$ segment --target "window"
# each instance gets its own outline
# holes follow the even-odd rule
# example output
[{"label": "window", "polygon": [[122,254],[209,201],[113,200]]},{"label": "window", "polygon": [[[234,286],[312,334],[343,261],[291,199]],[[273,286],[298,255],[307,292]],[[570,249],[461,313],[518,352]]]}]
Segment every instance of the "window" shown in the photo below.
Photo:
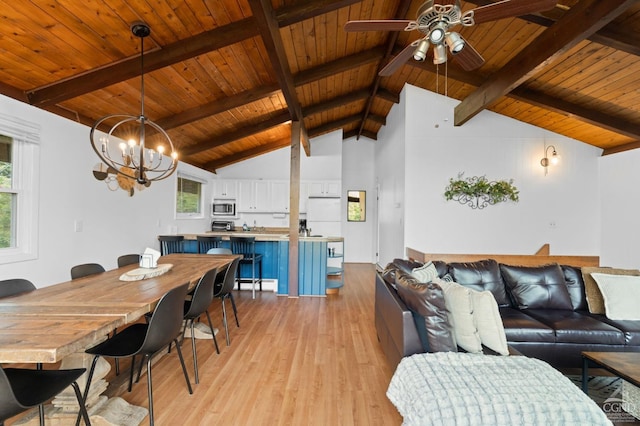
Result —
[{"label": "window", "polygon": [[0,135],[0,249],[12,248],[16,246],[16,232],[15,228],[16,218],[16,207],[17,191],[13,188],[13,183],[12,139],[4,135]]},{"label": "window", "polygon": [[177,180],[176,213],[177,218],[183,218],[194,217],[203,218],[203,182],[194,179],[179,175]]},{"label": "window", "polygon": [[38,224],[38,198],[39,138],[40,128],[36,125],[16,118],[0,114],[0,264],[33,259],[37,258]]}]

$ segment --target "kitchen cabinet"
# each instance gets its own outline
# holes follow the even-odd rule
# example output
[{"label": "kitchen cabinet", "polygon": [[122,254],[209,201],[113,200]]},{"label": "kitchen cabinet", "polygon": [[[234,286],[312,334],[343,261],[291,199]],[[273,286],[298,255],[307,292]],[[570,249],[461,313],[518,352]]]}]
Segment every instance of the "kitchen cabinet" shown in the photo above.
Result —
[{"label": "kitchen cabinet", "polygon": [[238,195],[238,182],[235,180],[223,179],[219,179],[214,181],[213,188],[213,199],[236,199]]},{"label": "kitchen cabinet", "polygon": [[275,213],[289,213],[290,209],[290,188],[289,181],[271,181],[271,211]]},{"label": "kitchen cabinet", "polygon": [[341,193],[341,182],[338,180],[334,181],[312,181],[308,183],[309,187],[309,196],[330,197],[340,197]]},{"label": "kitchen cabinet", "polygon": [[260,212],[269,212],[271,209],[271,200],[270,181],[260,180],[240,180],[238,184],[238,199],[237,206],[239,212],[251,213]]}]

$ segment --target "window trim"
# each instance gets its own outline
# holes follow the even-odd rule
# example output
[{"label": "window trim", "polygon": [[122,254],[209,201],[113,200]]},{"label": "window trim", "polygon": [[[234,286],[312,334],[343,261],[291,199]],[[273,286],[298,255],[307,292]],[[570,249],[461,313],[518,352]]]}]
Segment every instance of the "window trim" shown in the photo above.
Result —
[{"label": "window trim", "polygon": [[0,114],[0,133],[12,138],[12,161],[13,165],[12,188],[2,192],[17,193],[16,240],[16,247],[0,249],[0,264],[4,264],[38,259],[39,197],[40,126],[36,124],[18,118]]},{"label": "window trim", "polygon": [[[207,188],[208,182],[202,178],[181,172],[178,172],[176,178],[174,202],[175,203],[174,207],[175,219],[199,220],[205,218],[205,204],[205,196]],[[180,178],[187,179],[200,184],[200,213],[178,213],[177,208],[178,182]]]}]

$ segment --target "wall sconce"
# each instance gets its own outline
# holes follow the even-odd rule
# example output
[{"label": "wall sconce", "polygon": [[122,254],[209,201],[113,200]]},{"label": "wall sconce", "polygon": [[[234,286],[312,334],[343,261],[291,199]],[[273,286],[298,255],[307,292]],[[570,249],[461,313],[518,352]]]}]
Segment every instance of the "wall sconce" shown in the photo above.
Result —
[{"label": "wall sconce", "polygon": [[[560,157],[557,153],[556,148],[552,145],[550,145],[545,148],[544,158],[540,159],[540,164],[544,167],[545,171],[546,176],[548,172],[548,165],[556,165],[560,162]],[[550,159],[549,157],[549,152],[550,148],[552,151]]]}]

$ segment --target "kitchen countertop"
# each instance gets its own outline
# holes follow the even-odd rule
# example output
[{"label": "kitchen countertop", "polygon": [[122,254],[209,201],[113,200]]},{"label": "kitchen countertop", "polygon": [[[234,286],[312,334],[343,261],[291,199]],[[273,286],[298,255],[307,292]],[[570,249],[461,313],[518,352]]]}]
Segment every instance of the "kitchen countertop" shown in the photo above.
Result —
[{"label": "kitchen countertop", "polygon": [[[289,234],[281,231],[263,230],[257,230],[255,231],[224,231],[216,232],[210,231],[198,234],[180,234],[184,236],[185,240],[195,240],[198,235],[207,236],[220,236],[224,239],[228,239],[232,236],[256,237],[256,241],[281,241],[289,239]],[[326,242],[339,242],[343,241],[343,237],[337,237],[313,236],[307,237],[299,236],[299,241]]]}]

